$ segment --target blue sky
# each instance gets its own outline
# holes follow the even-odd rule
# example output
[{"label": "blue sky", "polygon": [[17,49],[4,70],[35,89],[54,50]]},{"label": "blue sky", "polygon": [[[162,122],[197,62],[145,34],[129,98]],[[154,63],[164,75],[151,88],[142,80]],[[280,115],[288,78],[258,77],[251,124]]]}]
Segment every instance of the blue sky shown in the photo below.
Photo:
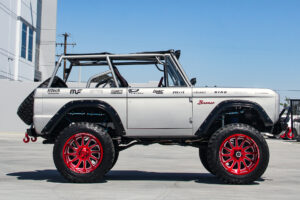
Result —
[{"label": "blue sky", "polygon": [[[74,53],[107,51],[114,53],[126,53],[142,51],[176,49],[181,49],[182,53],[180,61],[189,77],[197,77],[197,85],[201,86],[254,87],[275,89],[285,96],[300,97],[300,92],[289,92],[284,90],[300,90],[300,1],[296,0],[188,0],[92,0],[85,1],[81,0],[58,0],[57,41],[62,41],[61,33],[68,32],[72,35],[69,41],[78,43],[74,48],[69,47],[70,52]],[[62,48],[58,48],[58,52],[62,52]]]}]

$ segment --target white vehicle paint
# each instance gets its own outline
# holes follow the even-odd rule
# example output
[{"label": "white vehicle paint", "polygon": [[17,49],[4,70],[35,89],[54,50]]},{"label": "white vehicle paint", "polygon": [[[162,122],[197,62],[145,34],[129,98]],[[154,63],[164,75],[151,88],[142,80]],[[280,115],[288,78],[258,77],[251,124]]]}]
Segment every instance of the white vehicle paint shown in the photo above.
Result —
[{"label": "white vehicle paint", "polygon": [[[66,104],[73,101],[96,100],[102,101],[112,106],[119,116],[124,127],[127,136],[147,136],[194,136],[210,114],[220,103],[227,101],[246,101],[254,103],[260,106],[264,111],[273,124],[277,122],[279,115],[279,95],[275,92],[269,89],[245,88],[207,88],[199,88],[193,87],[174,55],[167,53],[160,54],[156,53],[150,53],[146,54],[106,55],[77,55],[78,59],[91,59],[100,58],[104,59],[125,58],[129,58],[150,57],[167,56],[173,59],[174,64],[185,83],[183,87],[151,87],[153,88],[129,87],[125,88],[117,86],[112,88],[38,88],[35,93],[34,114],[33,122],[36,133],[43,136],[43,129],[53,116]],[[75,59],[76,55],[63,56],[60,61],[64,58]],[[104,73],[106,75],[113,71],[110,65],[111,71]],[[116,80],[114,73],[112,73],[112,79]],[[59,63],[53,75],[58,71]]]}]

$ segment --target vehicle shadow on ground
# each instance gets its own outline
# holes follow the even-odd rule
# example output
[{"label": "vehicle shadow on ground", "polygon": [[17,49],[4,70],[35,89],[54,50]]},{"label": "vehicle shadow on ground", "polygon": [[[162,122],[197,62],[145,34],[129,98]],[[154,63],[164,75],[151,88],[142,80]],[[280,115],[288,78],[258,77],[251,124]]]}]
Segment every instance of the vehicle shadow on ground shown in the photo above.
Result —
[{"label": "vehicle shadow on ground", "polygon": [[34,180],[38,181],[41,180],[45,180],[49,182],[66,183],[68,182],[61,176],[57,170],[47,169],[49,170],[41,170],[31,171],[17,172],[6,174],[8,176],[12,176],[16,177],[20,180]]},{"label": "vehicle shadow on ground", "polygon": [[[193,181],[197,183],[214,184],[224,184],[219,180],[213,175],[209,173],[190,173],[184,172],[180,173],[176,172],[152,172],[132,170],[112,170],[101,180],[97,183],[105,183],[111,181],[183,181],[181,182],[189,181]],[[59,173],[57,170],[47,169],[49,170],[41,170],[22,172],[9,173],[8,176],[14,176],[21,180],[34,180],[38,181],[40,180],[44,180],[48,182],[63,183],[68,183]],[[264,179],[260,179],[257,181],[251,184],[256,186],[259,182],[264,181]]]}]

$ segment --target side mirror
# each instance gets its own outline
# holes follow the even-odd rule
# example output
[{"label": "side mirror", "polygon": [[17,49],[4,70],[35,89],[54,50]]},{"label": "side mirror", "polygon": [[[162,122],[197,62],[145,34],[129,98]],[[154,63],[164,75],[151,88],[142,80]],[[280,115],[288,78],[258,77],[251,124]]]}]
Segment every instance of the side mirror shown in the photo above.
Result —
[{"label": "side mirror", "polygon": [[196,78],[192,78],[190,81],[193,86],[195,85],[197,81]]}]

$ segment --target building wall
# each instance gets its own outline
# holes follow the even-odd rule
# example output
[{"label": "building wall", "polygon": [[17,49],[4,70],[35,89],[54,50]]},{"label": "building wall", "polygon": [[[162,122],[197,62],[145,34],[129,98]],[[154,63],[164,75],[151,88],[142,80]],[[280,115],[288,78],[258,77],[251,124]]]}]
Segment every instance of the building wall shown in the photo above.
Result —
[{"label": "building wall", "polygon": [[43,0],[42,3],[42,10],[41,25],[42,29],[41,34],[41,40],[39,48],[39,54],[40,52],[39,59],[39,69],[41,72],[42,76],[42,80],[44,80],[51,76],[55,65],[56,32],[56,26],[57,4],[57,0]]},{"label": "building wall", "polygon": [[1,30],[0,45],[0,77],[7,77],[11,79],[13,79],[14,75],[15,55],[15,40],[16,36],[15,32],[16,32],[17,10],[16,2],[15,1],[7,0],[0,0],[0,23],[2,31]]},{"label": "building wall", "polygon": [[[45,76],[49,77],[49,71],[52,71],[55,63],[55,49],[56,27],[56,12],[57,0],[0,0],[0,20],[1,30],[6,30],[0,32],[0,78],[23,81],[27,80],[31,81],[42,78],[38,70],[41,70],[41,73],[45,73]],[[27,53],[25,58],[21,57],[22,37],[22,28],[23,22],[27,27],[26,49]],[[29,37],[29,29],[33,29],[32,54],[32,61],[28,60]],[[44,56],[40,59],[40,55],[48,55],[46,59]],[[43,67],[38,67],[40,63]]]},{"label": "building wall", "polygon": [[[28,81],[22,81],[24,82],[5,80],[0,80],[0,91],[2,91],[1,95],[0,108],[1,112],[0,113],[0,133],[7,133],[12,132],[25,133],[26,129],[30,127],[24,123],[17,115],[17,110],[22,101],[26,98],[28,94],[36,88],[40,83],[36,82]],[[9,91],[10,92],[5,92],[5,91]]]},{"label": "building wall", "polygon": [[[20,104],[29,93],[41,83],[32,81],[42,76],[36,71],[40,70],[44,77],[49,77],[54,68],[55,58],[56,23],[57,0],[0,0],[0,25],[1,29],[0,34],[0,91],[2,91],[0,105],[0,132],[24,132],[28,126],[20,120],[16,113]],[[34,30],[32,46],[33,52],[32,61],[21,57],[22,27],[23,22],[29,27]],[[28,50],[29,38],[27,31],[27,48]]]}]

